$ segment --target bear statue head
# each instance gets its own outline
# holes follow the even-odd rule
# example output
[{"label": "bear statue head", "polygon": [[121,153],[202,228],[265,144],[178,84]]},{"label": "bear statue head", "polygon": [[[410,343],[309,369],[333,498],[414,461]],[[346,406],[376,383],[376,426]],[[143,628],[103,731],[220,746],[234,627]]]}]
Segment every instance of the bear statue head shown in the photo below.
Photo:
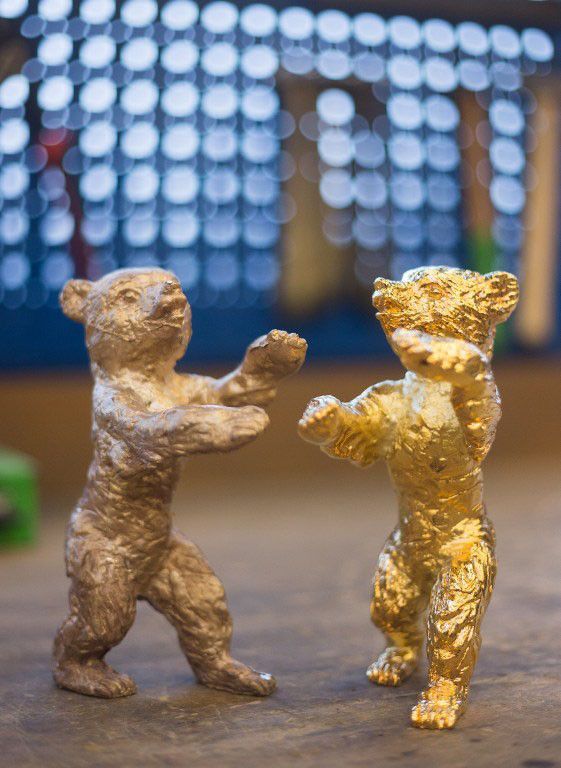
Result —
[{"label": "bear statue head", "polygon": [[191,310],[177,278],[171,273],[162,269],[125,269],[114,271],[95,281],[76,279],[67,281],[60,295],[60,304],[65,315],[85,326],[86,342],[92,363],[108,371],[117,372],[121,368],[132,368],[144,371],[171,368],[184,354],[191,336]]},{"label": "bear statue head", "polygon": [[517,304],[519,292],[517,278],[508,272],[497,271],[482,275],[474,271],[441,266],[417,268],[406,272],[400,282],[379,278],[374,282],[373,304],[388,340],[397,328],[423,331],[432,335],[459,338],[475,344],[488,354],[492,351],[496,325],[507,320]]}]

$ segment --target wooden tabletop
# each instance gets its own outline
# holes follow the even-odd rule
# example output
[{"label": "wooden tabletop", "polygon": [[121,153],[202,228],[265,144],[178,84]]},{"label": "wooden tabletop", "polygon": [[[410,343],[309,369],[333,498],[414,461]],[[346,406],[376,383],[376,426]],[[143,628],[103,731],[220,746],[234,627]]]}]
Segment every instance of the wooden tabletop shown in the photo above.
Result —
[{"label": "wooden tabletop", "polygon": [[62,562],[63,528],[76,491],[60,492],[45,499],[43,536],[39,547],[0,555],[0,659],[0,726],[1,764],[7,768],[33,766],[143,766],[236,767],[443,766],[550,768],[561,764],[561,496],[558,455],[489,460],[487,475],[487,503],[498,532],[499,575],[495,594],[484,625],[484,640],[467,713],[453,732],[421,732],[409,727],[409,712],[424,681],[424,667],[399,690],[373,687],[363,674],[383,639],[369,622],[369,583],[378,553],[395,520],[395,504],[383,467],[362,471],[326,459],[322,470],[240,477],[236,483],[217,472],[214,484],[197,481],[196,464],[189,466],[176,503],[178,526],[201,546],[226,585],[235,624],[234,653],[241,659],[278,676],[279,689],[270,699],[260,700],[211,691],[195,683],[169,625],[146,605],[140,605],[137,622],[121,646],[109,654],[112,664],[135,677],[140,691],[133,698],[111,701],[91,699],[55,689],[50,676],[50,647],[54,631],[64,614],[67,585]]}]

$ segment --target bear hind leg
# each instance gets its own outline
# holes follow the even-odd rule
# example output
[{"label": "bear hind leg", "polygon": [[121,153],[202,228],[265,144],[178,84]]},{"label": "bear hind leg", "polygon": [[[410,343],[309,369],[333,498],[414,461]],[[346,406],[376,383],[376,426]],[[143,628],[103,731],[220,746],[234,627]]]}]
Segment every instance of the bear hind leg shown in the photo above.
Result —
[{"label": "bear hind leg", "polygon": [[366,674],[371,682],[387,686],[398,686],[408,678],[417,667],[423,640],[423,635],[420,625],[420,620],[427,603],[429,591],[426,574],[414,572],[412,563],[403,554],[392,537],[386,545],[380,556],[374,582],[373,595],[371,605],[371,618],[374,623],[386,636],[389,645],[369,667]]},{"label": "bear hind leg", "polygon": [[129,676],[120,674],[104,661],[105,654],[122,640],[133,623],[136,612],[136,597],[125,568],[107,554],[107,550],[100,550],[99,554],[90,551],[84,561],[85,565],[76,570],[70,592],[70,613],[59,629],[55,638],[53,678],[59,687],[86,695],[104,698],[114,698],[128,696],[136,693],[136,685]]},{"label": "bear hind leg", "polygon": [[471,677],[476,663],[481,641],[480,632],[481,623],[492,592],[496,568],[494,554],[491,546],[484,541],[473,547],[469,555],[459,560],[452,560],[442,571],[433,589],[428,621],[427,651],[429,663],[429,685],[421,694],[418,702],[412,711],[412,722],[416,727],[434,729],[452,728],[466,708]]},{"label": "bear hind leg", "polygon": [[230,642],[232,634],[232,622],[226,603],[223,587],[198,548],[178,534],[173,534],[168,554],[159,572],[152,580],[142,596],[150,602],[153,607],[164,615],[176,629],[180,645],[199,682],[211,688],[247,695],[266,696],[273,692],[276,686],[275,679],[269,674],[259,672],[232,658],[230,654]]}]

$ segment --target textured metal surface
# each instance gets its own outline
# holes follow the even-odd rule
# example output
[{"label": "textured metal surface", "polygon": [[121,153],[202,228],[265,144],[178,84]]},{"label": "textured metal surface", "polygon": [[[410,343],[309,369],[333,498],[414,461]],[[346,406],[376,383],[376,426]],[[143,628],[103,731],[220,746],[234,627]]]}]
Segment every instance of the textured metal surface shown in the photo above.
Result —
[{"label": "textured metal surface", "polygon": [[494,532],[484,507],[481,464],[492,444],[500,414],[500,401],[490,364],[495,327],[509,317],[519,299],[516,277],[501,271],[483,276],[470,271],[435,266],[406,272],[402,281],[376,280],[373,304],[392,348],[408,371],[403,380],[377,383],[347,404],[329,395],[311,401],[298,427],[303,438],[320,445],[328,455],[366,466],[379,458],[385,458],[398,496],[399,521],[381,553],[374,581],[371,608],[371,618],[387,637],[388,647],[366,671],[371,682],[395,687],[408,678],[417,666],[422,643],[421,618],[427,606],[428,685],[411,713],[414,726],[439,729],[453,727],[466,706],[469,686],[480,644],[480,625],[493,589],[495,575]]},{"label": "textured metal surface", "polygon": [[109,698],[134,694],[137,690],[132,678],[118,673],[103,661],[106,653],[123,639],[135,619],[138,598],[147,601],[170,621],[177,630],[180,645],[199,681],[210,687],[251,695],[268,695],[276,687],[274,678],[236,661],[229,655],[232,626],[222,585],[197,547],[172,528],[170,506],[182,459],[198,454],[231,451],[256,438],[269,423],[263,407],[274,398],[278,381],[300,369],[306,353],[306,342],[293,334],[275,330],[251,344],[240,367],[222,379],[175,373],[175,364],[183,355],[191,337],[191,310],[175,276],[162,270],[119,270],[94,283],[83,280],[68,281],[61,295],[61,306],[68,317],[84,324],[94,383],[93,404],[94,453],[85,489],[74,511],[68,529],[66,552],[67,573],[71,580],[70,613],[56,634],[54,678],[59,686],[84,694]]},{"label": "textured metal surface", "polygon": [[[485,466],[485,495],[497,529],[499,570],[495,591],[485,619],[483,646],[471,686],[470,705],[456,728],[445,733],[408,728],[408,716],[425,674],[425,663],[398,689],[370,685],[364,674],[365,658],[382,650],[384,638],[370,625],[366,603],[373,563],[395,516],[392,493],[382,461],[362,473],[347,462],[329,462],[309,444],[296,442],[293,452],[300,470],[278,474],[241,467],[247,455],[256,456],[282,430],[278,412],[298,411],[303,378],[316,393],[326,377],[307,365],[305,374],[288,381],[271,411],[272,425],[259,441],[236,453],[200,458],[197,472],[184,473],[174,498],[175,523],[200,545],[225,581],[235,623],[234,654],[278,675],[279,687],[272,696],[256,700],[198,686],[187,664],[180,663],[174,629],[143,602],[133,628],[107,659],[120,670],[134,676],[139,694],[115,701],[69,694],[51,684],[49,658],[53,628],[65,609],[65,578],[60,555],[66,513],[77,491],[60,486],[43,495],[43,527],[39,545],[0,556],[0,739],[3,768],[163,768],[348,768],[561,768],[561,665],[559,591],[559,554],[561,550],[561,495],[559,446],[552,440],[547,453],[519,453],[523,439],[504,442],[504,426]],[[505,396],[505,417],[512,407],[523,413],[524,397],[511,398],[526,368],[518,362],[515,371],[499,366],[496,373]],[[354,378],[367,386],[368,377],[354,370]]]}]

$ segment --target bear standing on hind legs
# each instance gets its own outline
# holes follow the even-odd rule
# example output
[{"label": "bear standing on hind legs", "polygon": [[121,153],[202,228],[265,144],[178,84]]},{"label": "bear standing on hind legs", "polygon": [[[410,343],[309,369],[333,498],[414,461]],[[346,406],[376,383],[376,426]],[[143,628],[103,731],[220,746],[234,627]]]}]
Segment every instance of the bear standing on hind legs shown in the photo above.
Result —
[{"label": "bear standing on hind legs", "polygon": [[116,270],[97,281],[70,280],[59,297],[65,315],[84,324],[94,383],[93,402],[94,453],[84,491],[72,515],[67,534],[66,553],[67,573],[71,580],[69,614],[56,635],[54,651],[54,679],[59,686],[87,695],[109,698],[131,695],[137,690],[131,678],[116,672],[103,660],[108,651],[122,640],[135,619],[137,599],[146,599],[175,626],[181,647],[200,682],[210,687],[250,695],[268,695],[276,688],[273,676],[256,671],[229,656],[232,625],[222,585],[197,547],[171,527],[170,505],[182,459],[200,453],[229,452],[253,440],[266,428],[269,420],[263,408],[275,397],[277,382],[300,369],[306,355],[306,340],[282,331],[273,331],[251,344],[240,367],[222,379],[176,373],[175,364],[183,356],[191,336],[191,311],[175,275],[160,269]]},{"label": "bear standing on hind legs", "polygon": [[371,617],[387,638],[387,648],[367,670],[368,679],[380,685],[397,686],[411,675],[418,663],[423,640],[421,617],[428,606],[427,633],[429,681],[411,715],[414,726],[428,728],[451,728],[465,709],[470,681],[479,650],[481,622],[493,588],[495,575],[494,532],[483,502],[482,463],[493,442],[500,413],[500,401],[490,365],[496,325],[507,320],[518,300],[517,278],[503,271],[482,275],[472,271],[441,267],[428,267],[405,272],[402,281],[376,280],[373,302],[389,343],[407,370],[404,379],[376,384],[347,404],[329,395],[312,400],[298,425],[302,438],[319,445],[328,455],[364,466],[384,457],[398,495],[399,519],[380,556],[373,586]]}]

